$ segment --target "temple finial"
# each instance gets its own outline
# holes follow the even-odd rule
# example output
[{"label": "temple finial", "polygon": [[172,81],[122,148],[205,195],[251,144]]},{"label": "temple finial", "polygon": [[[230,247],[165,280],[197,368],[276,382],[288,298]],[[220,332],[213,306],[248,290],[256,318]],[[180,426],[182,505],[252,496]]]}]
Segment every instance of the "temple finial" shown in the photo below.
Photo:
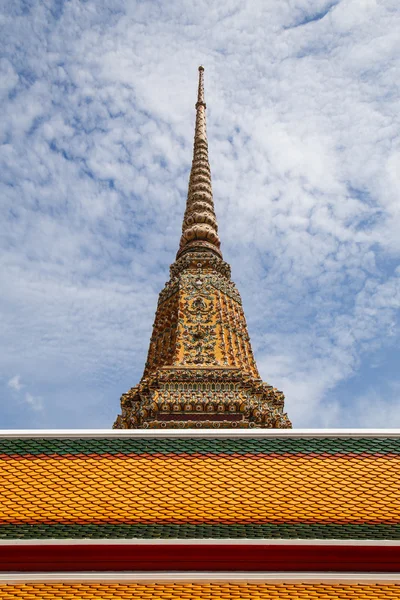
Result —
[{"label": "temple finial", "polygon": [[208,157],[208,145],[206,127],[206,118],[205,114],[206,106],[204,99],[204,66],[198,66],[199,74],[198,93],[196,105],[196,118],[192,166],[190,175],[186,209],[183,222],[180,246],[177,255],[177,259],[185,252],[193,250],[209,250],[221,257],[220,244],[218,233],[218,227],[214,210],[210,169]]},{"label": "temple finial", "polygon": [[196,106],[196,110],[200,105],[203,105],[206,109],[206,105],[204,99],[204,69],[203,65],[198,67],[199,73],[198,94]]}]

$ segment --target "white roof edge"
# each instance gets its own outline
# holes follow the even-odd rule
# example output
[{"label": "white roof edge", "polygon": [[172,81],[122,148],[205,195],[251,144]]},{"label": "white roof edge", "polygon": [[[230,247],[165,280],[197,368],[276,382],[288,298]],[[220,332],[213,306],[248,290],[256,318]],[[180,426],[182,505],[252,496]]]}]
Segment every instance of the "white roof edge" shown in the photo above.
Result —
[{"label": "white roof edge", "polygon": [[277,539],[269,538],[175,538],[98,538],[68,538],[60,539],[42,538],[40,539],[0,539],[0,546],[87,546],[100,545],[125,546],[130,545],[157,546],[196,545],[200,546],[209,545],[252,546],[349,546],[375,547],[390,546],[396,547],[400,546],[400,540],[386,539],[377,540],[369,539],[316,539],[282,538]]},{"label": "white roof edge", "polygon": [[212,429],[131,429],[127,430],[97,429],[65,429],[0,430],[0,438],[109,438],[221,438],[342,438],[395,438],[400,437],[400,429],[260,429],[254,428],[245,430],[227,429],[222,430]]},{"label": "white roof edge", "polygon": [[220,582],[267,583],[319,583],[370,584],[374,583],[391,584],[400,584],[400,573],[379,573],[303,572],[176,572],[170,573],[160,572],[55,572],[53,573],[0,573],[0,582],[11,584],[16,584],[24,582],[41,583],[77,583],[82,582],[111,583],[127,582],[170,583],[182,583],[187,582],[191,583]]}]

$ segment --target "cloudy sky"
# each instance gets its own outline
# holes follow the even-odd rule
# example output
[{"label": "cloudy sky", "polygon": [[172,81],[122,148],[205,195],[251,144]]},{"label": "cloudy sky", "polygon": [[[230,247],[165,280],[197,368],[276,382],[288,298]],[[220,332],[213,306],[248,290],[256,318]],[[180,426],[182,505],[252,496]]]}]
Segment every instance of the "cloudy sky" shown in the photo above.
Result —
[{"label": "cloudy sky", "polygon": [[2,0],[0,78],[1,293],[0,428],[110,427],[119,409],[119,396],[139,381],[144,366],[158,294],[166,280],[178,246],[192,151],[198,64],[204,64],[210,153],[215,203],[224,255],[241,292],[254,350],[263,379],[285,392],[287,410],[296,427],[400,427],[399,311],[400,197],[400,7],[397,0],[174,0],[170,2],[137,0]]}]

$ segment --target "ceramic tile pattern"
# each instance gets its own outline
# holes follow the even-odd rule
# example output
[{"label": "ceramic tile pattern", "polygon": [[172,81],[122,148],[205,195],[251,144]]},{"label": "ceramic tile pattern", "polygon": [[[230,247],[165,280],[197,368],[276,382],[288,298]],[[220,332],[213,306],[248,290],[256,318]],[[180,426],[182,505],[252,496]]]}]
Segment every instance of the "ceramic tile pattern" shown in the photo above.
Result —
[{"label": "ceramic tile pattern", "polygon": [[400,539],[400,445],[397,439],[304,438],[156,439],[111,438],[107,439],[33,439],[0,439],[0,475],[2,500],[0,504],[0,538],[138,537],[179,538],[213,537],[226,538],[303,538]]},{"label": "ceramic tile pattern", "polygon": [[4,600],[17,600],[55,598],[70,599],[90,599],[95,598],[126,599],[179,600],[183,599],[190,600],[202,599],[207,600],[221,599],[230,600],[246,599],[251,600],[301,600],[333,599],[354,600],[387,600],[400,598],[400,585],[392,584],[328,584],[324,583],[304,584],[293,584],[289,583],[276,584],[262,583],[250,584],[242,583],[238,584],[232,583],[220,584],[216,583],[152,584],[128,583],[129,584],[86,583],[59,583],[55,584],[43,583],[36,583],[5,585],[0,583],[0,597]]}]

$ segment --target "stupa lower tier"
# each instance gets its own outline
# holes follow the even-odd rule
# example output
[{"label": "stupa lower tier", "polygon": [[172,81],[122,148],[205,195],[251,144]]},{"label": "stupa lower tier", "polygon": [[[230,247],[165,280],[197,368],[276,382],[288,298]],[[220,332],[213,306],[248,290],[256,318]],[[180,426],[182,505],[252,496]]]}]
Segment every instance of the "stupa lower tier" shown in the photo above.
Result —
[{"label": "stupa lower tier", "polygon": [[259,427],[282,428],[291,427],[286,415],[282,413],[284,399],[283,394],[259,380],[252,380],[244,376],[240,369],[230,368],[178,368],[172,369],[163,367],[159,371],[155,380],[148,384],[143,383],[122,396],[121,401],[122,414],[118,417],[114,427],[119,428],[141,427],[150,428],[227,428],[244,428]]},{"label": "stupa lower tier", "polygon": [[252,351],[240,295],[235,285],[230,279],[230,266],[209,250],[185,253],[171,267],[171,277],[160,294],[145,370],[141,382],[121,397],[121,413],[114,424],[114,428],[131,428],[135,427],[154,428],[224,428],[228,427],[245,428],[257,427],[280,428],[292,427],[284,409],[284,394],[262,381],[259,375]]}]

